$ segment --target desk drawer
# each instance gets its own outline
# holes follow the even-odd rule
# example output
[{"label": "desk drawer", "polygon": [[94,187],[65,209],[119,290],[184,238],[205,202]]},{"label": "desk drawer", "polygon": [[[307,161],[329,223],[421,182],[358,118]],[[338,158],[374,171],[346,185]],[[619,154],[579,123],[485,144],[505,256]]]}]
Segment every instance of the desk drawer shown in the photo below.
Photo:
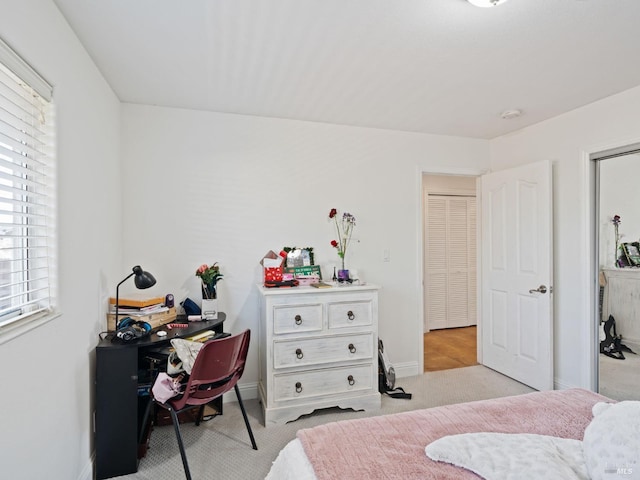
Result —
[{"label": "desk drawer", "polygon": [[327,396],[349,392],[372,390],[372,364],[334,368],[296,373],[276,375],[274,377],[274,401],[283,401],[303,398]]},{"label": "desk drawer", "polygon": [[364,301],[350,302],[330,303],[328,306],[328,325],[330,329],[335,328],[343,328],[348,327],[372,325],[372,303],[369,299]]},{"label": "desk drawer", "polygon": [[305,305],[283,305],[274,307],[274,333],[279,334],[299,332],[303,332],[318,331],[322,329],[322,304],[307,304]]},{"label": "desk drawer", "polygon": [[274,341],[274,369],[298,366],[317,365],[338,362],[347,362],[372,358],[373,340],[372,332],[361,334],[345,335],[330,337],[308,338],[292,340]]}]

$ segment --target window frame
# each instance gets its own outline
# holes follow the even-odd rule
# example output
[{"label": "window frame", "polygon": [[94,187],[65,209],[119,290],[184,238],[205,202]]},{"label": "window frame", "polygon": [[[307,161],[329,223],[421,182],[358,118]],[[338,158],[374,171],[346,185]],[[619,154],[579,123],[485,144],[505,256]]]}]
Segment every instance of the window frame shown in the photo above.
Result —
[{"label": "window frame", "polygon": [[[5,274],[12,279],[2,285],[4,304],[0,309],[0,341],[0,345],[60,316],[57,307],[57,232],[56,209],[55,111],[52,86],[5,42],[0,38],[0,65],[2,77],[0,81],[6,92],[23,92],[14,105],[8,97],[4,97],[1,114],[7,131],[18,132],[17,136],[0,135],[0,181],[0,201],[5,207],[0,213],[0,220],[6,231],[0,239],[0,253],[12,250],[17,252],[4,257],[3,265],[11,264]],[[24,140],[17,139],[21,134],[28,135],[30,129],[24,127],[24,120],[37,118],[43,122],[36,127],[43,129],[35,137],[41,148],[30,145]],[[13,115],[25,104],[30,110],[24,110],[18,115]],[[37,264],[42,276],[33,275]],[[36,259],[32,253],[34,249],[41,251]],[[39,233],[38,237],[31,237],[34,229]],[[9,203],[17,206],[7,209]]]}]

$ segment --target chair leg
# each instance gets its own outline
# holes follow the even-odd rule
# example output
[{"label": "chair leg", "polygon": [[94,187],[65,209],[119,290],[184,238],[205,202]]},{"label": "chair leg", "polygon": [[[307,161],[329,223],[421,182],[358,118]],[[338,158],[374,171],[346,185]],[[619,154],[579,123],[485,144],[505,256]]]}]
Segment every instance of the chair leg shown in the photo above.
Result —
[{"label": "chair leg", "polygon": [[195,425],[198,426],[203,418],[205,406],[204,404],[199,407],[197,415],[195,422]]},{"label": "chair leg", "polygon": [[192,480],[188,464],[185,450],[180,431],[178,415],[174,409],[170,408],[169,410],[171,415],[178,444],[186,477],[187,480]]},{"label": "chair leg", "polygon": [[245,408],[243,404],[238,386],[237,387],[237,383],[234,387],[237,398],[241,409],[245,424],[249,434],[253,449],[256,450],[258,449],[255,440],[252,430],[249,423]]}]

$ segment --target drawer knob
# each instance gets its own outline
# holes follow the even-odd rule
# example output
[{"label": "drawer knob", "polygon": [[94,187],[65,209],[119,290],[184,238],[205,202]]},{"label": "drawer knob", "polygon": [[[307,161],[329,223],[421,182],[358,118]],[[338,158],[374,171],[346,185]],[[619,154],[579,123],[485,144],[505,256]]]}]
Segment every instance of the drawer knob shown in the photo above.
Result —
[{"label": "drawer knob", "polygon": [[296,382],[295,386],[296,392],[297,393],[301,393],[302,391],[302,386],[301,382]]},{"label": "drawer knob", "polygon": [[298,359],[302,359],[303,357],[303,353],[301,349],[299,348],[297,348],[295,353]]},{"label": "drawer knob", "polygon": [[355,315],[351,310],[347,312],[347,316],[350,321],[354,320],[355,319]]},{"label": "drawer knob", "polygon": [[347,378],[348,382],[350,386],[353,386],[355,383],[354,377],[351,375],[350,374]]},{"label": "drawer knob", "polygon": [[295,320],[295,324],[297,325],[301,325],[302,323],[302,317],[300,315],[296,315],[294,318]]},{"label": "drawer knob", "polygon": [[356,347],[352,344],[354,343],[350,343],[348,346],[349,351],[353,354],[356,353]]}]

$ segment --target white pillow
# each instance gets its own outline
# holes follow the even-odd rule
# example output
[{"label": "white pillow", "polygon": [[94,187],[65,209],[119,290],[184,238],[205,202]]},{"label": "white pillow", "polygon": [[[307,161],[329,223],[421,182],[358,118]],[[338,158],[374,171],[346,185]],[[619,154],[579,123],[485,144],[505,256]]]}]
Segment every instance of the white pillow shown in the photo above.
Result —
[{"label": "white pillow", "polygon": [[640,480],[640,401],[624,401],[612,404],[600,402],[594,405],[592,410],[594,417],[585,430],[583,442],[583,452],[588,471],[592,480],[616,479],[623,480]]}]

